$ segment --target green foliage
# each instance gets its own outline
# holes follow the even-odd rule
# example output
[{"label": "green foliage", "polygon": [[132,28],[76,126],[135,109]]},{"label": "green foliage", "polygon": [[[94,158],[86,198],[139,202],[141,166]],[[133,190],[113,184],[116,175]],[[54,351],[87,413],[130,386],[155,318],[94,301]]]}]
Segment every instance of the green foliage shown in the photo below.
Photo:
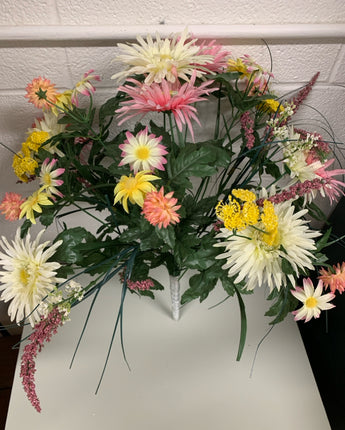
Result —
[{"label": "green foliage", "polygon": [[298,301],[290,292],[289,287],[284,287],[279,291],[275,288],[268,297],[268,300],[274,301],[274,303],[265,314],[267,316],[274,317],[270,324],[274,325],[284,320],[285,317],[296,308]]}]

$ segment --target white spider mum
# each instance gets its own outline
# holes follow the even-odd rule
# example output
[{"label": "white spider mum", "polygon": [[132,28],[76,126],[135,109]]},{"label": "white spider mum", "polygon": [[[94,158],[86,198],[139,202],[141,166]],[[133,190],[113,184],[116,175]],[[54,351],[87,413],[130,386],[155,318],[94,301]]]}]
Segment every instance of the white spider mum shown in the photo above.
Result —
[{"label": "white spider mum", "polygon": [[226,240],[214,246],[225,246],[225,252],[216,258],[228,260],[221,268],[228,270],[229,277],[236,277],[234,282],[238,283],[244,280],[247,285],[247,289],[251,290],[258,286],[265,284],[271,289],[287,286],[287,278],[294,284],[294,276],[290,274],[286,275],[283,270],[283,258],[289,262],[296,276],[299,276],[299,270],[304,268],[313,269],[312,261],[313,257],[312,251],[316,249],[314,238],[320,235],[320,233],[309,229],[306,221],[300,218],[308,211],[304,210],[294,213],[294,208],[289,201],[273,205],[278,223],[274,243],[270,245],[264,240],[266,235],[260,231],[264,227],[259,223],[255,226],[248,226],[235,235],[232,230],[222,228],[217,237]]},{"label": "white spider mum", "polygon": [[146,41],[140,36],[136,37],[138,42],[130,45],[118,44],[118,47],[123,51],[123,55],[118,55],[114,61],[120,62],[128,67],[127,69],[113,75],[112,79],[124,78],[131,75],[142,74],[147,75],[144,83],[149,84],[153,82],[159,83],[164,79],[174,84],[178,77],[187,81],[197,67],[197,77],[201,77],[204,72],[200,70],[207,63],[213,61],[214,57],[211,55],[204,55],[200,54],[200,47],[195,44],[197,39],[190,40],[187,30],[183,32],[175,35],[171,38],[161,39],[158,33],[154,41],[149,34]]},{"label": "white spider mum", "polygon": [[62,240],[58,241],[49,247],[50,240],[40,244],[39,242],[44,230],[38,234],[36,240],[32,241],[29,232],[23,240],[20,236],[20,229],[18,228],[14,239],[11,245],[3,235],[0,241],[0,246],[4,252],[0,252],[0,264],[3,268],[0,272],[0,283],[1,299],[5,302],[10,302],[8,310],[9,315],[12,321],[21,322],[26,316],[32,326],[40,320],[40,314],[36,308],[50,291],[52,291],[56,283],[64,280],[56,277],[56,270],[61,266],[58,262],[48,261],[54,254],[56,250],[61,244]]}]

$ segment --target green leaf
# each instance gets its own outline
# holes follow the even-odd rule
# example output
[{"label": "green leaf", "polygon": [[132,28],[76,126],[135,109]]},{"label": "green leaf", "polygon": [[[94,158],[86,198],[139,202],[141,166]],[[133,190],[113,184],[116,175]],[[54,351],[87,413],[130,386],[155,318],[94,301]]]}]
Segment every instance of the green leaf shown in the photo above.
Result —
[{"label": "green leaf", "polygon": [[155,228],[155,232],[157,236],[158,237],[166,244],[170,247],[168,248],[174,249],[176,237],[175,239],[175,232],[173,227],[171,226],[166,227],[168,228],[161,227],[163,228],[159,228],[157,225]]},{"label": "green leaf", "polygon": [[85,229],[81,227],[77,227],[64,230],[64,231],[57,235],[55,241],[61,240],[64,242],[58,247],[53,259],[61,262],[69,264],[78,264],[82,265],[83,261],[83,255],[80,250],[80,244],[84,241],[93,241],[95,240],[94,236]]},{"label": "green leaf", "polygon": [[235,291],[238,298],[240,310],[241,320],[241,325],[240,338],[238,352],[236,360],[240,361],[243,351],[245,344],[246,337],[247,331],[247,321],[244,302],[238,289],[235,286]]},{"label": "green leaf", "polygon": [[203,271],[199,273],[192,276],[189,281],[190,288],[184,292],[181,299],[181,303],[184,304],[189,302],[195,299],[199,298],[200,302],[201,302],[207,298],[209,294],[214,288],[217,282],[217,277],[214,273]]},{"label": "green leaf", "polygon": [[120,97],[116,96],[109,99],[100,107],[99,114],[99,120],[100,124],[103,124],[106,117],[109,116],[114,116],[115,114],[116,109],[118,109],[120,101]]},{"label": "green leaf", "polygon": [[201,270],[205,270],[209,268],[215,264],[215,256],[219,253],[217,249],[211,246],[209,247],[201,248],[197,250],[192,253],[186,258],[184,262],[186,266],[191,269]]},{"label": "green leaf", "polygon": [[47,227],[48,226],[52,224],[55,218],[56,209],[55,207],[51,208],[52,207],[47,207],[46,209],[45,207],[39,218],[41,224]]},{"label": "green leaf", "polygon": [[279,291],[273,291],[267,299],[273,298],[277,298],[275,302],[269,309],[265,314],[265,316],[270,316],[274,317],[275,316],[274,320],[269,323],[273,325],[278,323],[284,320],[288,313],[292,311],[296,308],[298,301],[290,292],[288,286]]},{"label": "green leaf", "polygon": [[270,161],[267,161],[265,168],[266,173],[272,176],[273,178],[278,179],[282,176],[280,172],[279,168],[277,164]]},{"label": "green leaf", "polygon": [[202,146],[199,148],[195,145],[191,145],[183,148],[175,159],[172,158],[169,160],[171,165],[171,179],[174,180],[182,176],[184,178],[192,176],[199,177],[205,177],[213,175],[217,171],[213,164],[214,158],[214,152],[210,146]]}]

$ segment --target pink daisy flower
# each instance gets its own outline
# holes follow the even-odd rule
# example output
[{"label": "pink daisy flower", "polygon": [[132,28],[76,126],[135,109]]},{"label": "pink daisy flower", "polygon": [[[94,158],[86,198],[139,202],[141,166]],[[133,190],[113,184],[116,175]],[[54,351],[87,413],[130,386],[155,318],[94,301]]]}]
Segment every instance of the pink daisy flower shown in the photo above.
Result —
[{"label": "pink daisy flower", "polygon": [[21,204],[25,202],[25,199],[19,194],[12,192],[6,192],[4,197],[0,205],[0,209],[5,216],[5,219],[10,221],[14,221],[19,219],[19,217],[21,210],[20,208]]},{"label": "pink daisy flower", "polygon": [[191,120],[192,118],[200,125],[197,115],[197,109],[191,105],[197,102],[207,100],[202,96],[207,95],[216,90],[216,88],[208,88],[214,81],[208,81],[204,82],[198,87],[194,86],[197,73],[193,73],[190,81],[185,83],[181,87],[180,83],[173,84],[163,79],[161,83],[153,83],[149,85],[130,78],[127,80],[134,85],[127,84],[119,87],[119,90],[129,95],[132,99],[122,102],[122,107],[115,112],[119,114],[120,125],[129,119],[140,114],[143,116],[150,112],[173,112],[178,129],[182,131],[183,125],[187,125],[194,141],[194,135]]},{"label": "pink daisy flower", "polygon": [[336,306],[328,302],[336,296],[332,293],[322,294],[323,290],[323,284],[322,280],[319,281],[317,286],[315,290],[314,289],[312,279],[308,278],[303,280],[303,288],[299,287],[296,287],[295,290],[291,290],[291,294],[304,304],[302,307],[292,312],[295,317],[295,321],[301,320],[305,320],[306,323],[312,318],[319,318],[321,310],[327,310]]},{"label": "pink daisy flower", "polygon": [[129,164],[135,174],[141,170],[153,170],[155,169],[164,170],[164,164],[168,163],[164,156],[168,153],[163,145],[160,144],[163,136],[157,137],[153,134],[148,134],[148,128],[143,129],[135,136],[127,130],[126,134],[127,140],[118,147],[122,150],[122,159],[119,165]]},{"label": "pink daisy flower", "polygon": [[72,103],[76,106],[80,105],[79,104],[78,99],[78,94],[81,94],[87,96],[91,96],[96,90],[94,86],[92,85],[91,81],[100,81],[101,79],[99,75],[93,74],[94,70],[92,69],[85,73],[84,73],[83,77],[75,86],[72,92],[71,99]]},{"label": "pink daisy flower", "polygon": [[315,174],[319,176],[323,179],[324,184],[322,189],[329,198],[330,202],[337,201],[340,196],[345,195],[343,188],[345,187],[345,183],[341,181],[334,179],[333,176],[341,175],[345,175],[345,169],[336,169],[327,171],[326,168],[330,166],[334,161],[334,159],[329,159],[331,160],[326,161],[322,166],[315,171]]},{"label": "pink daisy flower", "polygon": [[65,168],[60,168],[53,170],[54,166],[58,160],[56,159],[49,160],[47,157],[42,164],[41,171],[39,176],[40,180],[40,183],[44,188],[46,192],[49,196],[56,195],[63,198],[63,194],[55,187],[63,185],[63,180],[56,178],[65,172]]},{"label": "pink daisy flower", "polygon": [[[49,102],[55,103],[57,99],[58,93],[55,88],[55,84],[51,83],[51,81],[44,78],[39,77],[32,80],[33,81],[27,85],[26,90],[27,94],[25,96],[30,103],[34,104],[37,108],[41,108],[50,109],[51,105]],[[45,92],[46,99],[40,99],[36,93],[40,90]]]},{"label": "pink daisy flower", "polygon": [[337,290],[341,295],[345,288],[345,262],[341,263],[343,264],[338,263],[337,266],[333,265],[333,269],[329,269],[321,268],[319,272],[321,274],[318,278],[322,281],[325,286],[325,288],[330,287],[331,292],[333,293]]},{"label": "pink daisy flower", "polygon": [[144,214],[145,219],[155,226],[158,225],[159,229],[164,228],[171,224],[175,224],[179,222],[180,215],[176,212],[182,205],[176,205],[177,199],[173,197],[173,192],[169,192],[168,194],[164,195],[164,186],[158,191],[154,191],[147,193],[144,201],[142,213]]}]

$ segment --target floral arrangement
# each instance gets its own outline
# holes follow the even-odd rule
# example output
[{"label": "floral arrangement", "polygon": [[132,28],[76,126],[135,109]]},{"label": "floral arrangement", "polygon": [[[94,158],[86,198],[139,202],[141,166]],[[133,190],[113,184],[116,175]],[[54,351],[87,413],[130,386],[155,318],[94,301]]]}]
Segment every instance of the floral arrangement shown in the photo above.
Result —
[{"label": "floral arrangement", "polygon": [[[188,289],[178,299],[178,306],[197,299],[203,301],[215,287],[224,289],[227,297],[236,296],[239,302],[242,323],[237,360],[241,357],[246,337],[246,315],[242,295],[251,293],[256,287],[267,286],[271,304],[266,315],[272,317],[271,324],[276,324],[292,311],[296,320],[318,318],[321,311],[333,308],[331,300],[345,289],[345,262],[334,267],[329,266],[322,249],[333,241],[330,229],[323,233],[312,228],[309,219],[322,216],[316,201],[322,197],[334,202],[342,195],[345,184],[338,177],[345,173],[343,169],[331,170],[336,142],[324,140],[320,134],[295,127],[293,118],[315,83],[318,73],[304,87],[289,95],[277,96],[270,87],[275,76],[247,55],[236,58],[220,44],[194,39],[186,30],[169,38],[138,37],[137,43],[118,45],[122,53],[115,59],[123,69],[112,77],[119,84],[116,94],[99,106],[94,103],[95,86],[100,77],[91,70],[70,90],[60,92],[49,79],[37,77],[27,86],[25,98],[43,112],[29,130],[20,150],[13,155],[13,169],[25,192],[25,184],[34,183],[38,187],[34,193],[25,197],[8,191],[1,200],[0,209],[8,221],[24,220],[11,242],[4,236],[0,241],[0,283],[1,299],[9,304],[9,317],[17,324],[31,324],[33,332],[26,340],[21,365],[21,375],[28,398],[37,410],[41,410],[34,383],[35,357],[59,326],[68,321],[72,308],[92,295],[92,304],[104,284],[116,276],[122,283],[122,296],[115,328],[121,323],[126,292],[151,298],[164,288],[152,275],[152,269],[164,265],[174,283],[189,270],[193,270]],[[91,233],[86,226],[68,227],[69,218],[80,212],[98,225],[95,233]],[[45,230],[55,221],[60,230],[53,241],[44,241]],[[35,239],[31,237],[30,227],[38,222],[44,227]],[[319,268],[319,280],[315,289],[310,277]],[[200,119],[201,110],[208,112],[204,125]],[[82,274],[84,283],[77,282]]]}]

